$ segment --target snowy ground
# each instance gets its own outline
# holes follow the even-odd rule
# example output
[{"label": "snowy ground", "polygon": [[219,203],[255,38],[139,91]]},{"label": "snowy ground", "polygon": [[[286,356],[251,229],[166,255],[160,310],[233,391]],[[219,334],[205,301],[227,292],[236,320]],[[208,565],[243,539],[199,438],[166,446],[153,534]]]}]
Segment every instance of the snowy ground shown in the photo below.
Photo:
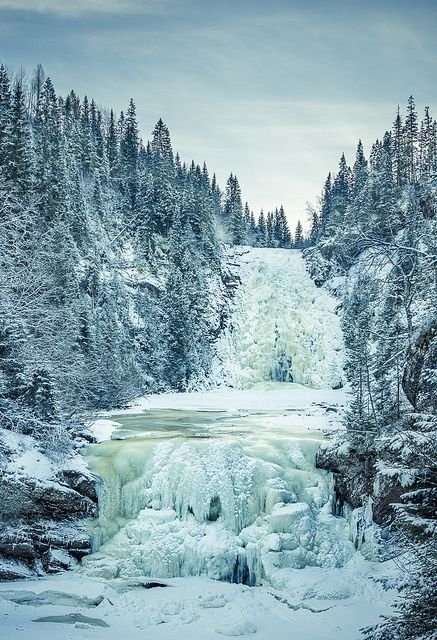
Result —
[{"label": "snowy ground", "polygon": [[183,578],[161,581],[168,587],[148,589],[141,585],[141,580],[97,580],[73,573],[32,581],[0,584],[0,628],[2,640],[118,640],[122,638],[126,640],[217,640],[222,637],[251,637],[262,640],[354,640],[360,637],[359,628],[375,621],[379,613],[387,613],[391,596],[372,578],[389,573],[392,567],[359,561],[349,568],[335,571],[310,568],[297,571],[291,593],[287,594],[268,587],[250,587],[200,578]]},{"label": "snowy ground", "polygon": [[[120,414],[135,413],[145,410],[156,409],[185,409],[219,411],[265,411],[291,409],[301,413],[312,407],[327,405],[342,407],[346,399],[346,393],[344,389],[337,390],[327,389],[314,389],[298,384],[290,383],[258,382],[250,389],[239,389],[221,388],[205,392],[177,393],[168,393],[148,396],[137,400],[128,409],[116,412]],[[319,415],[323,415],[323,411],[319,411]]]}]

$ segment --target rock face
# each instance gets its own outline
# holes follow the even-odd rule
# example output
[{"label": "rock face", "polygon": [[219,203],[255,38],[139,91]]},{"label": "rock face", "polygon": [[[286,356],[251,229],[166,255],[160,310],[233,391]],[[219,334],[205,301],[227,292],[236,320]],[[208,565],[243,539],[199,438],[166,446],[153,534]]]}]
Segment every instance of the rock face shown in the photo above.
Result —
[{"label": "rock face", "polygon": [[316,466],[331,471],[334,476],[334,486],[336,498],[336,510],[338,514],[342,513],[343,509],[346,504],[354,509],[365,505],[369,497],[372,497],[373,521],[380,525],[387,525],[392,517],[392,503],[399,502],[401,494],[405,492],[405,488],[401,486],[396,478],[388,478],[383,481],[375,482],[377,475],[376,462],[377,458],[376,451],[370,456],[368,451],[364,454],[352,446],[339,445],[338,442],[329,447],[319,450],[316,459]]},{"label": "rock face", "polygon": [[[320,450],[317,456],[317,465],[334,473],[337,508],[340,512],[346,503],[354,508],[362,506],[370,495],[372,499],[373,518],[376,523],[383,525],[389,523],[393,515],[392,504],[401,502],[401,495],[406,492],[397,475],[385,476],[379,474],[375,464],[383,452],[377,450],[377,442],[373,454],[369,452],[369,446],[365,447],[365,454],[361,453],[359,448],[346,441],[342,444],[337,442],[331,446]],[[433,320],[422,327],[408,353],[402,381],[403,390],[413,409],[416,414],[435,414],[437,410],[437,322]]]},{"label": "rock face", "polygon": [[417,412],[432,413],[437,413],[437,321],[433,320],[427,325],[423,327],[409,351],[407,364],[405,368],[402,383],[403,389],[408,399]]},{"label": "rock face", "polygon": [[336,497],[336,509],[339,514],[342,510],[344,505],[349,504],[353,509],[362,506],[367,496],[371,495],[373,483],[375,458],[361,454],[349,444],[335,442],[332,446],[320,449],[316,457],[316,467],[331,471],[334,476],[334,485]]},{"label": "rock face", "polygon": [[90,551],[89,538],[86,529],[86,519],[97,514],[97,498],[94,478],[86,469],[77,453],[73,453],[63,465],[42,452],[33,438],[0,429],[0,580],[19,579],[46,572],[50,573],[66,569]]}]

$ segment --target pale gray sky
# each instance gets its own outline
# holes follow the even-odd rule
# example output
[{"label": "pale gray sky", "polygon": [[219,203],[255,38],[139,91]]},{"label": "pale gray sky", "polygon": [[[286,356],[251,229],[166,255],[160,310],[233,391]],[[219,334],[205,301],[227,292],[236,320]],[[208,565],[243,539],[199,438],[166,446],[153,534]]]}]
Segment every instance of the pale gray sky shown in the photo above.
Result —
[{"label": "pale gray sky", "polygon": [[231,171],[238,175],[245,198],[256,212],[283,204],[292,222],[305,217],[305,201],[315,202],[328,171],[335,170],[342,150],[352,163],[358,137],[362,138],[367,151],[372,141],[390,127],[398,102],[403,108],[411,92],[415,97],[420,111],[428,104],[436,117],[437,7],[436,0],[366,0],[269,0],[218,0],[0,0],[0,60],[16,70],[22,65],[29,73],[41,62],[60,94],[73,89],[117,110],[125,109],[131,95],[135,99],[143,138],[147,139],[160,116],[170,127],[174,147],[186,161],[207,162],[211,172],[215,170],[222,186]]}]

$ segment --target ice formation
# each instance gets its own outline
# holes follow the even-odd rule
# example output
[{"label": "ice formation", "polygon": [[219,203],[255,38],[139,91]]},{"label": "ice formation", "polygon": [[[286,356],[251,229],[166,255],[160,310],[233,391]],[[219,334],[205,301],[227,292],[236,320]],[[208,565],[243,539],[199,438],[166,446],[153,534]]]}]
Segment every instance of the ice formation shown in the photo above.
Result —
[{"label": "ice formation", "polygon": [[[267,581],[281,588],[290,570],[306,567],[335,567],[344,565],[356,551],[345,519],[332,515],[333,488],[331,475],[314,467],[315,454],[321,442],[320,433],[301,428],[297,409],[281,410],[282,417],[266,411],[228,413],[224,411],[146,411],[140,415],[125,414],[110,440],[90,449],[88,460],[93,471],[102,479],[99,502],[100,515],[93,532],[93,554],[82,561],[84,569],[89,575],[110,578],[144,575],[165,578],[204,575],[211,578],[254,585]],[[213,381],[242,389],[269,381],[292,395],[299,383],[315,387],[340,387],[343,352],[339,320],[334,311],[335,303],[309,279],[300,252],[276,250],[240,250],[242,287],[238,291],[230,325],[218,343]]]},{"label": "ice formation", "polygon": [[330,387],[335,388],[341,385],[343,376],[343,344],[339,317],[335,312],[336,302],[323,289],[317,288],[307,272],[300,250],[256,249],[245,250],[238,259],[242,262],[239,273],[242,282],[236,293],[235,305],[229,325],[217,343],[217,354],[212,379],[216,383],[223,383],[238,388],[248,388],[261,380],[272,380],[280,382],[295,382],[317,388]]},{"label": "ice formation", "polygon": [[[107,441],[91,449],[89,455],[90,467],[101,477],[100,516],[93,533],[95,553],[83,560],[86,573],[110,578],[142,575],[160,577],[205,575],[211,578],[254,585],[266,580],[280,587],[284,578],[284,570],[309,566],[330,567],[341,566],[351,558],[355,550],[349,538],[347,520],[332,515],[332,480],[330,474],[314,468],[314,455],[320,444],[320,434],[290,427],[286,420],[276,421],[266,415],[227,416],[217,413],[206,426],[201,413],[196,421],[195,412],[176,411],[172,421],[168,411],[169,432],[157,431],[151,416],[128,416],[121,420],[124,439]],[[179,433],[175,433],[175,422],[184,418],[185,412],[193,428],[180,427]],[[138,424],[142,422],[144,430],[140,436]]]}]

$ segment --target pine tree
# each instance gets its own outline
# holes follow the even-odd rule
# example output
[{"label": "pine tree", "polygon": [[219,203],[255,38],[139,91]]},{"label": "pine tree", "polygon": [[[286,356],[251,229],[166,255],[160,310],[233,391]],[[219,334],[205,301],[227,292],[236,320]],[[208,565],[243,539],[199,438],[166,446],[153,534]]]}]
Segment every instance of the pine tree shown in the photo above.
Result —
[{"label": "pine tree", "polygon": [[320,224],[320,219],[316,209],[309,206],[308,209],[308,217],[311,225],[310,229],[309,240],[311,245],[314,245],[316,243],[319,236]]},{"label": "pine tree", "polygon": [[272,212],[268,212],[267,214],[266,225],[266,246],[269,247],[273,247],[274,245],[274,217]]},{"label": "pine tree", "polygon": [[43,67],[39,63],[34,71],[31,83],[31,87],[29,105],[29,112],[31,119],[38,120],[40,116],[40,109],[42,93],[45,80],[45,73]]},{"label": "pine tree", "polygon": [[172,149],[169,130],[160,118],[154,129],[151,147],[153,167],[154,189],[153,202],[155,223],[159,232],[168,235],[176,213],[175,170],[174,166]]},{"label": "pine tree", "polygon": [[9,78],[4,66],[0,64],[0,168],[5,168],[10,156],[10,129],[11,121],[12,103]]},{"label": "pine tree", "polygon": [[330,197],[331,197],[331,213],[328,227],[331,231],[344,223],[347,208],[350,199],[351,183],[352,180],[351,171],[346,162],[345,155],[342,153],[339,164],[339,170],[333,181]]},{"label": "pine tree", "polygon": [[195,245],[192,231],[189,223],[182,226],[180,217],[176,215],[169,239],[172,267],[169,273],[164,296],[165,319],[168,350],[164,372],[167,380],[174,388],[185,390],[193,375],[207,370],[211,361],[210,345],[201,338],[205,325],[205,313],[208,307],[208,292],[202,277],[202,272],[193,248]]},{"label": "pine tree", "polygon": [[255,219],[254,213],[252,210],[250,213],[249,232],[252,247],[253,246],[255,246],[257,242],[257,227]]},{"label": "pine tree", "polygon": [[280,237],[280,246],[284,248],[288,248],[291,244],[291,235],[286,215],[283,206],[281,205],[279,212]]},{"label": "pine tree", "polygon": [[419,142],[419,163],[420,177],[425,178],[432,172],[434,164],[433,159],[433,153],[434,149],[433,140],[434,131],[433,122],[429,112],[429,107],[425,107],[425,111],[424,118],[421,124]]},{"label": "pine tree", "polygon": [[60,124],[60,116],[55,91],[51,81],[48,77],[44,84],[41,99],[40,119],[36,122],[36,157],[35,186],[39,200],[39,207],[44,218],[48,220],[64,217],[65,213],[65,184],[64,157],[62,151],[62,136]]},{"label": "pine tree", "polygon": [[303,229],[301,222],[298,220],[295,231],[294,240],[294,245],[297,249],[301,247],[304,240]]},{"label": "pine tree", "polygon": [[214,172],[211,184],[211,188],[212,208],[213,212],[217,219],[220,219],[222,212],[222,205],[221,207],[222,195],[220,189],[218,185],[215,173]]},{"label": "pine tree", "polygon": [[53,389],[49,374],[44,369],[38,369],[33,375],[31,386],[29,391],[30,401],[30,405],[40,419],[51,423],[56,417],[56,410]]},{"label": "pine tree", "polygon": [[325,182],[322,193],[321,200],[321,205],[319,223],[319,235],[322,235],[329,229],[332,212],[332,184],[331,173],[329,173]]},{"label": "pine tree", "polygon": [[282,243],[282,232],[281,221],[278,208],[276,208],[274,213],[273,222],[273,242],[275,247],[280,247]]},{"label": "pine tree", "polygon": [[357,197],[364,185],[367,179],[368,172],[367,171],[367,162],[364,156],[363,147],[361,140],[359,140],[356,153],[356,157],[352,172],[352,197]]},{"label": "pine tree", "polygon": [[124,123],[122,136],[120,140],[120,156],[121,178],[122,189],[127,201],[130,213],[135,215],[135,207],[138,188],[138,161],[140,141],[139,140],[138,126],[136,118],[136,109],[133,101],[131,98]]},{"label": "pine tree", "polygon": [[12,106],[10,120],[8,159],[6,170],[6,176],[12,183],[22,197],[30,196],[29,192],[32,184],[32,170],[31,149],[30,134],[28,124],[28,117],[25,104],[25,96],[23,90],[22,80],[18,79],[15,85],[13,93]]},{"label": "pine tree", "polygon": [[399,105],[398,104],[397,114],[393,126],[392,141],[393,149],[392,147],[393,168],[395,184],[400,187],[404,184],[406,179],[405,170],[404,144],[403,137],[403,125],[400,113]]},{"label": "pine tree", "polygon": [[90,109],[89,101],[87,96],[85,96],[82,104],[80,120],[80,131],[81,139],[80,143],[82,166],[82,170],[85,175],[89,175],[91,171],[93,162],[92,161],[92,153],[93,155],[91,132]]},{"label": "pine tree", "polygon": [[116,179],[118,172],[118,163],[119,161],[118,152],[119,145],[118,141],[117,128],[113,111],[111,108],[106,138],[106,153],[108,160],[109,176],[112,180]]},{"label": "pine tree", "polygon": [[267,238],[267,232],[266,221],[265,216],[263,210],[261,210],[258,218],[257,233],[257,244],[260,246],[266,246]]},{"label": "pine tree", "polygon": [[405,122],[405,162],[407,174],[407,178],[409,182],[416,182],[417,166],[417,156],[418,134],[418,119],[413,96],[410,96],[408,100],[407,111]]},{"label": "pine tree", "polygon": [[241,191],[237,177],[231,173],[226,185],[226,190],[224,208],[224,213],[227,223],[232,244],[243,244],[245,240],[245,229],[241,196]]},{"label": "pine tree", "polygon": [[160,118],[155,127],[153,133],[153,137],[151,147],[155,162],[160,160],[164,160],[173,166],[173,154],[170,135],[167,127]]}]

